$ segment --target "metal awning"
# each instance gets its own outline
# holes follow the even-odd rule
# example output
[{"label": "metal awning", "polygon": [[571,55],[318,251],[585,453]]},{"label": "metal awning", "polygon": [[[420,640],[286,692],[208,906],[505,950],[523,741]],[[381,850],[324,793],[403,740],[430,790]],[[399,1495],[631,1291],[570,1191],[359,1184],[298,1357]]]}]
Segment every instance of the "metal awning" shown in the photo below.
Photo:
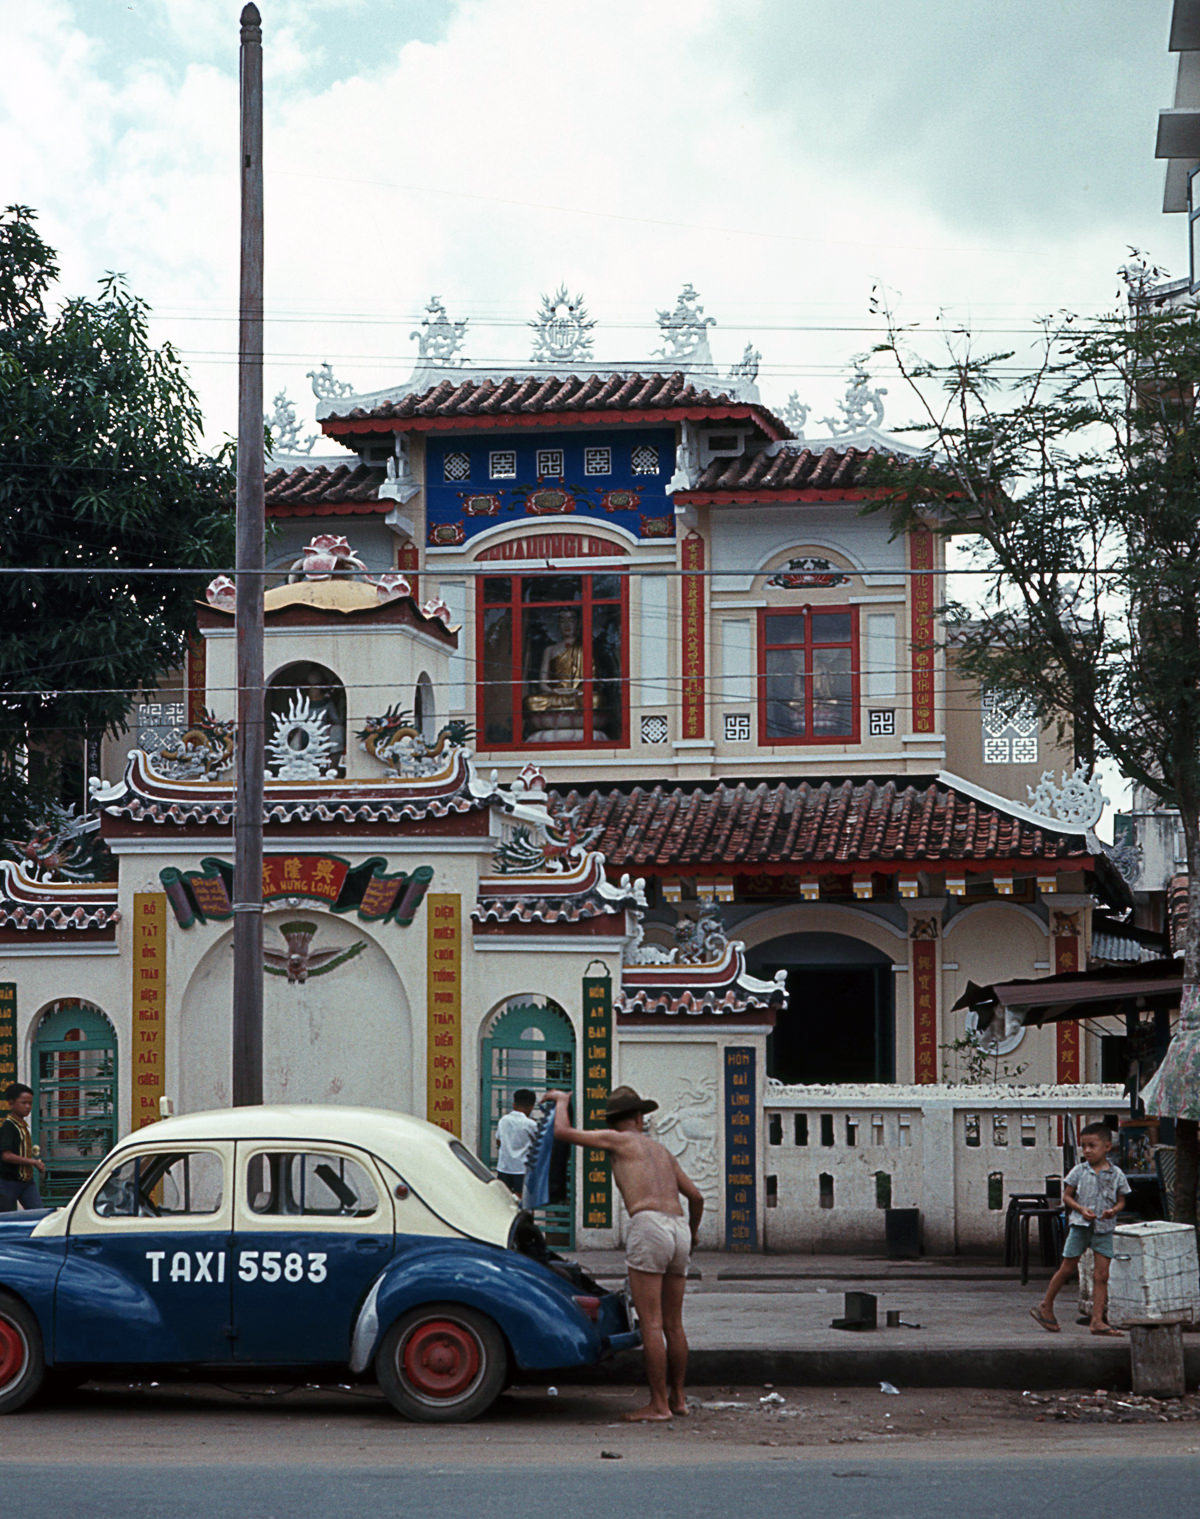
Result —
[{"label": "metal awning", "polygon": [[970,981],[953,1010],[968,1008],[977,1012],[980,1031],[986,1031],[993,1019],[1008,1009],[1022,1026],[1039,1026],[1051,1022],[1119,1015],[1130,1009],[1169,1009],[1178,1006],[1181,997],[1182,960],[1160,959],[1133,965],[1122,965],[980,986]]}]

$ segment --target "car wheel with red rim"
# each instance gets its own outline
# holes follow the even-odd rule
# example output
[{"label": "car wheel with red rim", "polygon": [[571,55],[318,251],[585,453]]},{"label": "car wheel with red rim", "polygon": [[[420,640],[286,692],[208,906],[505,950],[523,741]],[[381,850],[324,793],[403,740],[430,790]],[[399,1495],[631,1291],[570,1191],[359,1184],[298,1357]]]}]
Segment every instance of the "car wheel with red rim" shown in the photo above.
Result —
[{"label": "car wheel with red rim", "polygon": [[377,1381],[393,1406],[407,1418],[424,1422],[463,1422],[479,1416],[495,1401],[507,1379],[507,1353],[504,1338],[494,1322],[476,1311],[456,1304],[433,1304],[409,1311],[387,1331],[376,1357]]},{"label": "car wheel with red rim", "polygon": [[41,1333],[35,1316],[21,1301],[0,1293],[0,1413],[14,1412],[26,1404],[38,1392],[44,1377],[44,1364]]}]

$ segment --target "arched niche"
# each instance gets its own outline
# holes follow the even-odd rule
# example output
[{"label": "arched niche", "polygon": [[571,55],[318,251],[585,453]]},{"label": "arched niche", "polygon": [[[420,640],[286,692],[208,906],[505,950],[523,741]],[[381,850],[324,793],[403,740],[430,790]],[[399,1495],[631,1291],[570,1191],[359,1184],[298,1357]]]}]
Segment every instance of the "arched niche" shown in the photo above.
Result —
[{"label": "arched niche", "polygon": [[[325,666],[309,661],[298,661],[283,666],[269,678],[265,698],[265,737],[268,773],[278,775],[286,772],[271,744],[277,743],[302,766],[310,757],[320,773],[331,771],[338,776],[344,776],[347,725],[345,688],[338,676]],[[323,732],[333,742],[326,755],[319,758],[315,745]]]},{"label": "arched niche", "polygon": [[[412,1112],[414,1108],[413,1037],[410,998],[384,942],[399,955],[406,931],[388,925],[382,943],[361,921],[307,908],[269,911],[264,918],[264,948],[268,955],[264,978],[264,1100],[268,1102],[338,1102]],[[231,1094],[233,937],[231,928],[216,939],[198,963],[184,991],[180,1017],[180,1111],[228,1106]]]}]

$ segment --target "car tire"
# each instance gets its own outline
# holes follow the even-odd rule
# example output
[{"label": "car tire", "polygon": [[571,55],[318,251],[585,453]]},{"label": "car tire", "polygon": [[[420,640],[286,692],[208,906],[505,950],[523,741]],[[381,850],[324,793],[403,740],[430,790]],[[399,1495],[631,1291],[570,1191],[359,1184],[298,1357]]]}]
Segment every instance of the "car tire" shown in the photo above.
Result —
[{"label": "car tire", "polygon": [[484,1315],[455,1303],[424,1305],[405,1314],[386,1332],[375,1359],[377,1381],[390,1402],[405,1417],[418,1422],[468,1422],[485,1412],[497,1398],[508,1380],[508,1358],[505,1340],[495,1323]]},{"label": "car tire", "polygon": [[0,1293],[0,1414],[15,1412],[29,1402],[40,1390],[45,1375],[41,1332],[36,1317],[22,1301]]}]

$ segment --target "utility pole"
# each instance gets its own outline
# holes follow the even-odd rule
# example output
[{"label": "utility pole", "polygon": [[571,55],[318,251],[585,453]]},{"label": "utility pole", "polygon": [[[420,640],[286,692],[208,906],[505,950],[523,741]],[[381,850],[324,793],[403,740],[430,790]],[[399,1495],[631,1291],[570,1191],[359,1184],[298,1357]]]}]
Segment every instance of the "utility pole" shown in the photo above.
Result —
[{"label": "utility pole", "polygon": [[234,934],[232,1100],[234,1106],[261,1104],[263,1097],[263,900],[262,896],[264,737],[263,611],[265,552],[263,381],[263,219],[261,18],[256,4],[246,4],[240,15],[241,252],[239,320],[239,394],[236,493],[237,762],[234,816],[235,852],[233,895]]}]

